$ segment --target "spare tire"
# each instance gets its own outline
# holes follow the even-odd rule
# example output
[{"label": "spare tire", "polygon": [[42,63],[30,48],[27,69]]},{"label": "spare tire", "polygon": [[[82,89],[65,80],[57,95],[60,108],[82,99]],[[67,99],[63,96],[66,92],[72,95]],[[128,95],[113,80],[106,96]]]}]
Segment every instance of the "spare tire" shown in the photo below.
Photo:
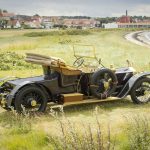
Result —
[{"label": "spare tire", "polygon": [[104,99],[110,96],[111,96],[111,94],[115,91],[117,84],[117,78],[114,72],[109,69],[105,68],[103,68],[99,70],[94,73],[93,74],[91,79],[91,83],[90,88],[91,86],[91,91],[92,95],[98,98],[99,99]]}]

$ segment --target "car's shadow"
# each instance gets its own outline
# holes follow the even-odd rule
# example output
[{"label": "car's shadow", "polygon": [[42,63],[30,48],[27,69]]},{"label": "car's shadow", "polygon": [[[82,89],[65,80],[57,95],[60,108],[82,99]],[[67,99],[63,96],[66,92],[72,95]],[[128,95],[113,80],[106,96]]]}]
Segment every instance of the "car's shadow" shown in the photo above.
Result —
[{"label": "car's shadow", "polygon": [[[100,102],[100,101],[95,103],[91,103],[77,104],[65,106],[63,107],[63,111],[68,114],[72,113],[76,113],[80,112],[80,113],[94,110],[97,106],[98,107],[103,110],[107,111],[111,111],[115,109],[120,108],[124,109],[125,108],[129,108],[136,109],[140,107],[149,107],[149,104],[144,104],[138,105],[133,103],[131,100],[127,99],[115,99],[117,100],[110,101],[106,101]],[[54,108],[54,110],[59,112],[60,110],[59,106],[58,108],[56,108],[58,107]],[[48,108],[47,113],[49,110],[50,106],[48,106]]]},{"label": "car's shadow", "polygon": [[[81,113],[85,113],[94,111],[96,107],[98,107],[103,110],[107,111],[111,111],[115,109],[121,108],[122,109],[126,108],[131,109],[136,109],[141,107],[145,107],[149,108],[150,104],[150,103],[148,104],[138,105],[133,103],[131,100],[127,99],[115,99],[117,100],[101,102],[91,103],[78,104],[70,105],[63,107],[63,112],[68,115]],[[16,114],[15,114],[11,111],[1,111],[0,114],[0,123],[3,122],[10,122],[11,117],[13,121],[13,119]],[[51,105],[48,104],[46,112],[39,115],[37,116],[42,116],[44,115],[46,117],[50,117],[51,110]],[[61,113],[60,107],[55,107],[57,108],[52,108],[55,111],[59,113],[57,114]],[[34,116],[35,115],[31,116],[34,117]]]}]

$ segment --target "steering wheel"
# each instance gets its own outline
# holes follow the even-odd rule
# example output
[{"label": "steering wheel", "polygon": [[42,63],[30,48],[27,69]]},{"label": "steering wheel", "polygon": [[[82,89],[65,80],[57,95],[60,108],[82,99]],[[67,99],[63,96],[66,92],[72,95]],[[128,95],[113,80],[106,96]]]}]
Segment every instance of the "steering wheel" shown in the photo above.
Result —
[{"label": "steering wheel", "polygon": [[81,67],[79,66],[83,65],[84,61],[85,60],[81,57],[80,57],[78,58],[74,61],[73,66],[77,67]]}]

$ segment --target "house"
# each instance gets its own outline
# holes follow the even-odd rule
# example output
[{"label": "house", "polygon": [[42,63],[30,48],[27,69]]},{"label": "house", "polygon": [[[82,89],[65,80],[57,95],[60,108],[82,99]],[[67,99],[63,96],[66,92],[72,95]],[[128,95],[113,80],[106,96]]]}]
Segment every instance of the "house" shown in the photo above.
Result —
[{"label": "house", "polygon": [[131,17],[129,16],[124,16],[120,17],[117,21],[119,23],[132,23],[133,22]]},{"label": "house", "polygon": [[45,17],[42,17],[42,21],[41,22],[44,27],[44,28],[49,29],[53,27],[54,23],[54,21],[53,23],[50,17],[43,16]]},{"label": "house", "polygon": [[136,20],[138,19],[133,20],[132,17],[128,16],[126,11],[126,16],[123,16],[118,19],[117,22],[119,28],[150,28],[150,20]]},{"label": "house", "polygon": [[64,19],[63,21],[63,25],[64,25],[70,28],[71,27],[77,27],[88,28],[92,28],[96,26],[97,22],[95,19]]},{"label": "house", "polygon": [[7,28],[13,28],[18,29],[16,28],[21,28],[21,24],[19,20],[9,20],[7,24]]},{"label": "house", "polygon": [[13,17],[21,22],[30,21],[32,20],[32,17],[31,16],[23,15],[15,15],[17,16]]},{"label": "house", "polygon": [[126,9],[126,15],[121,16],[117,21],[119,23],[132,23],[133,22],[132,17],[128,16],[128,11]]},{"label": "house", "polygon": [[41,23],[42,22],[42,18],[37,14],[33,16],[32,15],[31,20],[36,21]]},{"label": "house", "polygon": [[0,21],[1,19],[0,28],[3,28],[1,29],[6,28],[7,28],[8,22],[16,15],[14,13],[10,13],[1,11],[0,14]]},{"label": "house", "polygon": [[32,20],[28,21],[23,22],[23,25],[27,27],[24,28],[29,28],[38,29],[42,28],[42,26],[40,22],[36,20],[32,21]]},{"label": "house", "polygon": [[144,20],[132,19],[132,17],[128,16],[128,12],[126,10],[126,16],[124,16],[120,17],[117,21],[118,28],[150,28],[150,20]]},{"label": "house", "polygon": [[140,22],[126,23],[117,23],[119,28],[150,28],[150,21],[148,22]]},{"label": "house", "polygon": [[53,28],[54,24],[53,22],[49,21],[43,21],[42,24],[44,27],[44,28],[49,29]]},{"label": "house", "polygon": [[0,19],[6,20],[10,20],[11,18],[15,16],[15,14],[13,13],[4,12],[0,12]]},{"label": "house", "polygon": [[62,19],[60,18],[62,17],[54,16],[43,16],[42,19],[42,25],[44,25],[44,27],[48,29],[52,28],[56,25],[62,25],[63,23]]},{"label": "house", "polygon": [[109,23],[101,25],[106,29],[113,29],[118,28],[118,24],[114,22],[113,23]]}]

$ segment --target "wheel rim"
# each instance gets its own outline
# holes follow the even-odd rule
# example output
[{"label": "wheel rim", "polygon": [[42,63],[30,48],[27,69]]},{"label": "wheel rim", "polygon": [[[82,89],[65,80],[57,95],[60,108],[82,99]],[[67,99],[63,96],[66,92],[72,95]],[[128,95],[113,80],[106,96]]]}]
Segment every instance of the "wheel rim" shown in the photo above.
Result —
[{"label": "wheel rim", "polygon": [[36,91],[30,91],[32,92],[25,93],[22,98],[21,104],[22,110],[24,108],[29,111],[39,111],[41,108],[43,104],[43,100],[44,100],[42,95]]},{"label": "wheel rim", "polygon": [[135,92],[136,96],[136,97],[139,101],[145,103],[143,102],[147,102],[150,101],[150,82],[142,82],[137,88]]}]

